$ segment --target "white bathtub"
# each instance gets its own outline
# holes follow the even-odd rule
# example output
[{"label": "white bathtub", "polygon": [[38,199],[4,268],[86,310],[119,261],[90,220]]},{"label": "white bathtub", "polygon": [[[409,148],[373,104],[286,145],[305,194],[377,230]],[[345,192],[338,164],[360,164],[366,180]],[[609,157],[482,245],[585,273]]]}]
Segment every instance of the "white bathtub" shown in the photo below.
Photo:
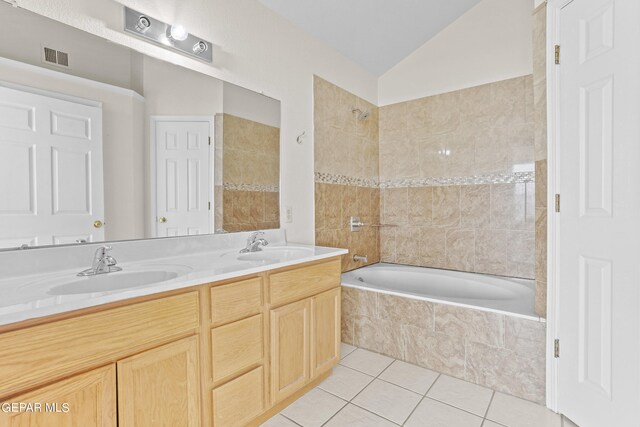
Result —
[{"label": "white bathtub", "polygon": [[480,274],[392,264],[379,263],[342,274],[342,286],[351,287],[424,300],[510,314],[532,319],[539,319],[534,310],[535,285],[533,280],[510,278]]}]

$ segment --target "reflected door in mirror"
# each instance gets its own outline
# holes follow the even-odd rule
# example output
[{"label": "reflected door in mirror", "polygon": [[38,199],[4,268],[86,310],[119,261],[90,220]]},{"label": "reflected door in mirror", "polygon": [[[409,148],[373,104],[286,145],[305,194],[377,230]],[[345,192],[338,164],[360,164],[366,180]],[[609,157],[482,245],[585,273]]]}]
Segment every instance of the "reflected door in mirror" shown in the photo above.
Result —
[{"label": "reflected door in mirror", "polygon": [[211,233],[213,220],[210,203],[212,196],[212,181],[209,139],[211,135],[212,121],[198,121],[176,118],[167,119],[155,118],[156,174],[156,237],[163,237],[205,234]]},{"label": "reflected door in mirror", "polygon": [[104,241],[103,161],[102,156],[102,110],[98,103],[87,101],[71,102],[70,98],[40,91],[32,91],[27,88],[0,87],[0,195],[0,248],[8,247],[65,244],[80,241]]}]

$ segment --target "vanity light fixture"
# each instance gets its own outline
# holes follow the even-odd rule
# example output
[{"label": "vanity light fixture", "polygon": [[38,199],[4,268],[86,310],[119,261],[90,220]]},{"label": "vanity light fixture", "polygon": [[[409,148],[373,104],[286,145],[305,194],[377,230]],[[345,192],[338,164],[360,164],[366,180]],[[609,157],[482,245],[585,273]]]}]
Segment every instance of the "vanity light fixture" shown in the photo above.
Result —
[{"label": "vanity light fixture", "polygon": [[168,38],[174,40],[179,41],[183,41],[187,39],[189,35],[189,34],[182,25],[172,25],[167,35]]},{"label": "vanity light fixture", "polygon": [[200,54],[208,49],[208,47],[206,43],[202,41],[198,41],[193,47],[193,51],[196,55]]},{"label": "vanity light fixture", "polygon": [[145,16],[143,15],[139,17],[137,22],[134,29],[140,33],[145,33],[151,26],[151,21]]},{"label": "vanity light fixture", "polygon": [[190,34],[182,25],[174,25],[163,22],[124,6],[124,15],[125,19],[124,26],[125,31],[146,40],[152,41],[164,47],[176,50],[182,53],[199,59],[206,62],[212,62],[212,43]]}]

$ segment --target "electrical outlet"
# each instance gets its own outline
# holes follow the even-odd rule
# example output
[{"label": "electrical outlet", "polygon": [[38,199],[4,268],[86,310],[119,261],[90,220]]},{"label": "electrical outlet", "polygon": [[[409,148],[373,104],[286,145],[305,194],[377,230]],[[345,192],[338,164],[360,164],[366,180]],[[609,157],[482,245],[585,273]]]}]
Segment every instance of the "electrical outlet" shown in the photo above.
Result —
[{"label": "electrical outlet", "polygon": [[292,223],[293,221],[293,208],[291,207],[286,207],[285,210],[285,222],[288,223]]}]

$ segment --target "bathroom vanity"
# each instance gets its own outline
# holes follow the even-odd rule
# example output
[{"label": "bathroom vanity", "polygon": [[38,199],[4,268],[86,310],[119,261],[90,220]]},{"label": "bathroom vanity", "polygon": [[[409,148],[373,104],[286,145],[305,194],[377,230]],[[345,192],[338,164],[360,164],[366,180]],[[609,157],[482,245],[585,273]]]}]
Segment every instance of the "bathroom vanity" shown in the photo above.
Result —
[{"label": "bathroom vanity", "polygon": [[[7,404],[41,404],[42,411],[0,412],[0,426],[48,426],[67,425],[90,426],[234,426],[259,425],[326,377],[339,360],[340,336],[340,256],[346,251],[309,246],[292,246],[281,243],[273,248],[250,254],[248,261],[236,248],[186,254],[153,261],[159,265],[188,267],[188,273],[162,283],[130,287],[115,291],[74,294],[85,308],[78,308],[78,302],[65,303],[65,296],[55,295],[51,307],[57,313],[10,323],[12,314],[0,318],[0,367],[0,402]],[[3,282],[9,288],[40,286],[42,305],[46,305],[47,295],[60,293],[59,276],[71,277],[65,273],[50,273],[46,279],[30,276]],[[123,271],[104,275],[118,278],[146,263],[138,261],[132,264],[122,263]],[[244,234],[232,236],[203,236],[199,239],[240,241]],[[112,251],[126,253],[128,243],[122,243]],[[111,302],[95,305],[101,298],[110,298]],[[172,238],[154,243],[166,246]],[[40,313],[35,303],[32,313]],[[149,245],[153,242],[128,242]],[[91,277],[84,285],[92,286]],[[29,316],[28,310],[20,315]]]}]

